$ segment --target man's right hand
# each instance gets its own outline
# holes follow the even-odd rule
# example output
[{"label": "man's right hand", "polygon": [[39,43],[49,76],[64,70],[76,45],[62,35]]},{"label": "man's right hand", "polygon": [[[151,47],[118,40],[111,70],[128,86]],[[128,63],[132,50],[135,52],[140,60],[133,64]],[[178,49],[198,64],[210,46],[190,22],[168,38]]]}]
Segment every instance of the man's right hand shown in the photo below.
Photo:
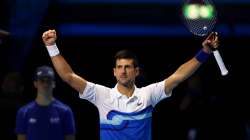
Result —
[{"label": "man's right hand", "polygon": [[49,31],[45,31],[42,36],[43,41],[46,46],[50,46],[55,44],[56,42],[57,37],[56,32],[55,30],[47,30]]},{"label": "man's right hand", "polygon": [[209,34],[207,38],[203,41],[202,46],[203,46],[203,50],[208,53],[209,53],[213,52],[211,51],[218,48],[219,44],[218,34],[217,32],[213,32]]}]

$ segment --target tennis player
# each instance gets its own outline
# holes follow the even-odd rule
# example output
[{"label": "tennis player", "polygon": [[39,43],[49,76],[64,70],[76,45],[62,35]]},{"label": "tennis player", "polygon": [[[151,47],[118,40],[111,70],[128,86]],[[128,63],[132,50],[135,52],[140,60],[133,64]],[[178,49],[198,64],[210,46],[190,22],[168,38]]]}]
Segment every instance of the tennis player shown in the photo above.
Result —
[{"label": "tennis player", "polygon": [[42,38],[48,52],[55,68],[60,77],[73,88],[79,92],[80,98],[88,100],[98,108],[100,117],[100,135],[102,140],[151,140],[151,130],[152,110],[157,103],[163,99],[171,96],[172,91],[175,87],[193,74],[209,57],[211,53],[211,47],[214,48],[218,47],[218,38],[217,34],[210,34],[208,38],[202,43],[203,47],[195,56],[185,63],[180,66],[173,74],[163,80],[141,88],[136,87],[135,82],[136,77],[139,75],[139,69],[137,57],[132,52],[125,50],[118,51],[115,57],[115,65],[113,69],[113,73],[118,83],[112,88],[101,85],[88,81],[75,73],[61,54],[56,44],[57,35],[55,30],[49,30],[43,33]]}]

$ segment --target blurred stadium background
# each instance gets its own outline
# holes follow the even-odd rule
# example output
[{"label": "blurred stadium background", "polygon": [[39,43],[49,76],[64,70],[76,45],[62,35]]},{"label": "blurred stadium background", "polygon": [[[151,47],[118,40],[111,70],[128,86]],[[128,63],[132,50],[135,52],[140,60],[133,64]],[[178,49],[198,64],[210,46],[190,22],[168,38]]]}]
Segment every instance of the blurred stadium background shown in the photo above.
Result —
[{"label": "blurred stadium background", "polygon": [[[56,29],[58,33],[57,43],[62,53],[72,66],[75,72],[83,76],[88,80],[112,87],[116,83],[112,73],[113,61],[113,56],[119,49],[129,49],[138,54],[142,73],[138,80],[138,87],[161,80],[172,73],[183,63],[192,57],[200,49],[203,38],[192,35],[184,26],[180,16],[180,12],[182,4],[182,0],[42,0],[38,1],[32,0],[0,0],[0,49],[1,56],[0,83],[4,86],[5,77],[11,73],[19,73],[23,81],[18,83],[25,88],[18,99],[25,103],[35,98],[35,90],[32,84],[32,77],[36,67],[42,65],[52,65],[46,50],[43,45],[41,38],[42,33],[49,29]],[[213,57],[199,69],[197,73],[174,90],[172,97],[161,102],[156,107],[153,119],[153,139],[162,140],[191,140],[192,136],[196,136],[193,140],[218,140],[226,139],[245,140],[249,139],[250,124],[249,107],[249,63],[250,11],[250,0],[219,0],[214,1],[218,14],[218,22],[215,27],[220,37],[220,50],[230,74],[223,78]],[[78,94],[57,77],[57,87],[55,91],[55,96],[73,108],[77,122],[77,139],[83,139],[88,136],[98,140],[98,114],[94,106],[87,102],[78,99]],[[10,103],[16,96],[7,97],[1,94],[1,114],[6,117],[1,119],[2,124],[0,132],[6,132],[15,137],[13,132],[15,113],[6,103]],[[6,118],[14,120],[12,124],[6,124]]]}]

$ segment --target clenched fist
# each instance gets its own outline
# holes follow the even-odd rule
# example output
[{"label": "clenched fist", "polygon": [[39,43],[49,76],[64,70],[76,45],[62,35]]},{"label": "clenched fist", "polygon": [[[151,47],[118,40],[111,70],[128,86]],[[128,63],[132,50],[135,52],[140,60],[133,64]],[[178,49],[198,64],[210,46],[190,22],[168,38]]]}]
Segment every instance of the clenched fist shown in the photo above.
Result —
[{"label": "clenched fist", "polygon": [[45,31],[42,36],[43,41],[46,46],[50,46],[55,44],[56,42],[57,37],[56,32],[55,30],[47,30],[49,31]]}]

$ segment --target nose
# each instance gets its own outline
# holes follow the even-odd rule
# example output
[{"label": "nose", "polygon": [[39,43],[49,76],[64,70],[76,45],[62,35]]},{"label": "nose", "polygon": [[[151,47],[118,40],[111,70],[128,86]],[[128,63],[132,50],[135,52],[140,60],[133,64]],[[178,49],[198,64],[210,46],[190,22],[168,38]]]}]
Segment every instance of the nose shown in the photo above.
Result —
[{"label": "nose", "polygon": [[121,73],[126,73],[126,67],[122,67],[121,71],[123,72]]}]

